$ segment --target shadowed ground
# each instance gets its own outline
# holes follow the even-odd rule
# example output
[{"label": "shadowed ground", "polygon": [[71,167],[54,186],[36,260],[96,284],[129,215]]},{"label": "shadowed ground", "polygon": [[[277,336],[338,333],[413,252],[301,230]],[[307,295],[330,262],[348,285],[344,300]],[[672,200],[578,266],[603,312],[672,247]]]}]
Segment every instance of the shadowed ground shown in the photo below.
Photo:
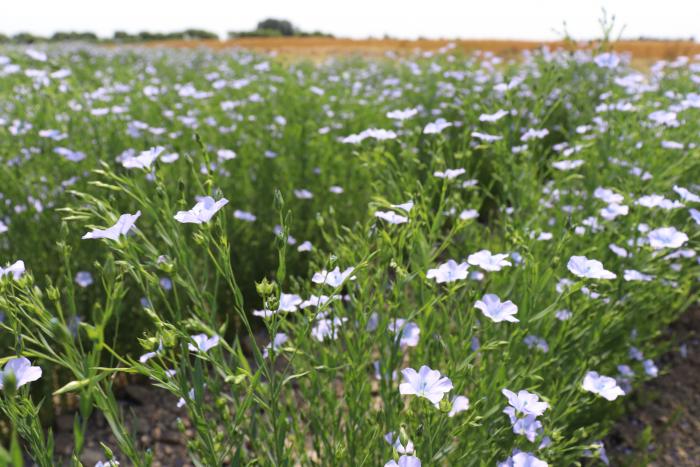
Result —
[{"label": "shadowed ground", "polygon": [[676,345],[659,363],[661,375],[638,389],[629,413],[617,425],[606,443],[611,453],[612,465],[639,466],[700,466],[700,307],[685,315],[669,329],[668,337]]}]

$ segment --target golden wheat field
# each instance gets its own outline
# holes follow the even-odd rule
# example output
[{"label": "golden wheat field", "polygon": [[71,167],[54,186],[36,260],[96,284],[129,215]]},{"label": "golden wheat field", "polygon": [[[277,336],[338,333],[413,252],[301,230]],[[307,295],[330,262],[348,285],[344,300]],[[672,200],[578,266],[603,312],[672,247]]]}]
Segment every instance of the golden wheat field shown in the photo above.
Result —
[{"label": "golden wheat field", "polygon": [[[580,41],[576,42],[558,41],[479,40],[438,40],[364,39],[360,40],[337,38],[301,37],[276,37],[272,38],[241,38],[225,40],[204,40],[158,41],[145,44],[150,47],[175,47],[190,48],[207,47],[215,49],[230,48],[242,48],[264,52],[276,52],[282,55],[311,57],[309,58],[337,55],[357,54],[367,56],[382,55],[389,51],[401,54],[409,53],[418,49],[424,51],[437,50],[449,44],[453,44],[457,47],[467,52],[479,50],[492,52],[503,56],[516,55],[525,50],[547,46],[553,49],[560,48],[570,49],[595,47],[596,41]],[[691,56],[700,53],[700,43],[689,41],[624,40],[615,42],[612,47],[616,52],[627,53],[638,59],[672,59],[679,56]]]}]

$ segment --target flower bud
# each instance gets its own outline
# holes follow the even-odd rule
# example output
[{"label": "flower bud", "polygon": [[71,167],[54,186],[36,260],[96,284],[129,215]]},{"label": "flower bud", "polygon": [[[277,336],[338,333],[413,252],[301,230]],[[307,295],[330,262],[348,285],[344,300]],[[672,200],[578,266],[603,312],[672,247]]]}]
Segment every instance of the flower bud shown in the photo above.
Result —
[{"label": "flower bud", "polygon": [[105,455],[109,461],[113,460],[114,459],[114,455],[111,449],[103,443],[101,441],[100,444],[104,451]]},{"label": "flower bud", "polygon": [[256,290],[259,295],[263,298],[272,295],[275,291],[275,285],[276,285],[274,281],[271,282],[266,279],[268,278],[263,278],[263,280],[259,282],[256,282]]},{"label": "flower bud", "polygon": [[157,259],[156,263],[159,269],[164,272],[170,274],[175,270],[175,265],[171,259],[165,255],[160,255]]},{"label": "flower bud", "polygon": [[452,403],[445,397],[443,397],[439,404],[439,410],[444,413],[448,413],[451,411],[452,407]]},{"label": "flower bud", "polygon": [[139,338],[137,339],[142,348],[147,351],[150,351],[156,348],[157,348],[158,344],[159,344],[159,340],[154,337],[150,337],[143,339]]},{"label": "flower bud", "polygon": [[402,424],[400,427],[399,434],[399,439],[402,446],[407,446],[410,441],[407,433],[405,425]]},{"label": "flower bud", "polygon": [[178,417],[176,421],[176,425],[179,432],[184,433],[186,430],[184,423],[181,418]]},{"label": "flower bud", "polygon": [[198,245],[204,245],[206,242],[206,237],[200,233],[198,232],[193,235],[194,242]]}]

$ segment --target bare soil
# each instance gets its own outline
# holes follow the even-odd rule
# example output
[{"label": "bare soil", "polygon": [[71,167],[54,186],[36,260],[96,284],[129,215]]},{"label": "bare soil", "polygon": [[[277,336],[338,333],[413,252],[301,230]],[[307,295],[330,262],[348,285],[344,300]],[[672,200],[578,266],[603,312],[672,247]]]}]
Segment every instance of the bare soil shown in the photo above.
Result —
[{"label": "bare soil", "polygon": [[667,467],[700,467],[700,307],[687,313],[669,328],[667,336],[673,344],[672,350],[657,363],[662,374],[636,390],[628,414],[619,421],[605,443],[611,460],[611,465],[635,467],[640,466]]},{"label": "bare soil", "polygon": [[[143,383],[132,383],[117,391],[117,397],[129,430],[135,436],[138,448],[142,450],[150,449],[153,453],[153,467],[189,467],[193,465],[189,460],[186,447],[187,439],[193,435],[185,408],[177,408],[177,398],[162,389]],[[99,412],[95,412],[90,421],[86,435],[85,448],[80,461],[87,467],[91,467],[101,460],[105,461],[105,454],[99,443],[103,443],[111,449],[122,466],[130,465],[117,448],[117,443],[106,420]],[[62,458],[67,466],[73,447],[73,413],[57,415],[54,425],[56,456]],[[178,428],[178,418],[186,428],[183,434]]]},{"label": "bare soil", "polygon": [[[466,52],[481,51],[492,52],[504,57],[518,56],[523,50],[529,50],[547,46],[552,49],[565,48],[570,50],[595,47],[595,41],[572,42],[554,41],[542,41],[439,39],[433,40],[424,39],[412,40],[390,39],[355,39],[312,37],[252,37],[226,40],[174,40],[143,42],[136,46],[175,48],[202,48],[221,49],[240,48],[269,53],[274,52],[286,57],[319,58],[348,55],[375,56],[383,56],[389,52],[404,55],[418,51],[436,51],[450,44]],[[655,40],[629,40],[613,42],[612,48],[619,53],[629,53],[637,59],[646,59],[653,60],[664,59],[671,60],[679,56],[692,56],[700,53],[700,43],[680,40],[659,41]]]}]

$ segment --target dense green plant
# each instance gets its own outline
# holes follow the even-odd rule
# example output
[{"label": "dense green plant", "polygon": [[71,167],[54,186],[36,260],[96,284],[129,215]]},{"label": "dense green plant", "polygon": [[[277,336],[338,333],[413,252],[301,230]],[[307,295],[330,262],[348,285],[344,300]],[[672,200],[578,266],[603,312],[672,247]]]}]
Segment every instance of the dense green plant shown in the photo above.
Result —
[{"label": "dense green plant", "polygon": [[698,149],[693,140],[700,130],[697,63],[681,59],[640,74],[615,55],[540,51],[508,63],[491,56],[463,56],[448,47],[435,54],[376,61],[353,59],[287,64],[246,53],[90,49],[6,50],[0,70],[0,176],[4,207],[0,224],[3,378],[0,409],[13,428],[11,446],[1,457],[18,460],[21,448],[40,466],[54,465],[52,434],[42,430],[37,413],[56,395],[77,394],[72,463],[78,466],[92,412],[103,413],[118,443],[104,452],[135,465],[150,465],[153,455],[128,430],[115,397],[116,374],[138,375],[179,398],[194,428],[187,449],[195,465],[382,465],[391,459],[407,465],[466,465],[576,464],[584,457],[605,458],[600,440],[621,408],[620,395],[657,372],[658,333],[696,300],[698,221]]}]

